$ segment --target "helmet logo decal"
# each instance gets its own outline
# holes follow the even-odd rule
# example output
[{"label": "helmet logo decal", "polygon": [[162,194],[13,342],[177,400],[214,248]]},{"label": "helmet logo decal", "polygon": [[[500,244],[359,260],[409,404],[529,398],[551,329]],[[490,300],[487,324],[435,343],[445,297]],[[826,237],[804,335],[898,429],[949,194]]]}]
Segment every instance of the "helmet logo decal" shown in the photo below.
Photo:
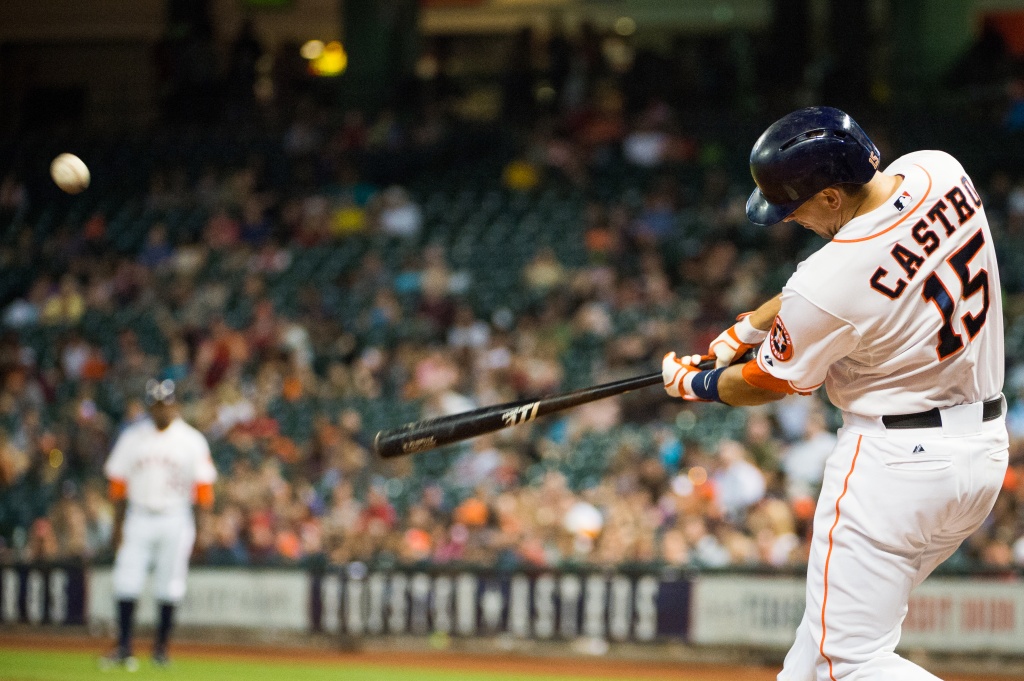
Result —
[{"label": "helmet logo decal", "polygon": [[790,360],[793,355],[793,345],[789,334],[781,318],[782,317],[776,316],[769,337],[769,347],[773,356],[778,360],[784,362]]},{"label": "helmet logo decal", "polygon": [[879,155],[875,152],[871,150],[868,160],[871,165],[877,170],[880,160]]}]

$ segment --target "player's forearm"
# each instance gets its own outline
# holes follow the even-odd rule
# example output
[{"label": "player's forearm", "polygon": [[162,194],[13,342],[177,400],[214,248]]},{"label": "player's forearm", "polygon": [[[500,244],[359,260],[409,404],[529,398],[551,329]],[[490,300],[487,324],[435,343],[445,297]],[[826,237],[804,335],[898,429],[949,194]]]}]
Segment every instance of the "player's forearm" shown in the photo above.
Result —
[{"label": "player's forearm", "polygon": [[776,401],[785,397],[784,393],[777,392],[754,386],[747,382],[743,376],[743,364],[737,364],[727,368],[719,378],[718,390],[721,401],[732,406],[754,406]]},{"label": "player's forearm", "polygon": [[196,539],[193,548],[192,557],[194,558],[201,555],[207,545],[206,537],[203,535],[211,526],[211,519],[212,513],[209,508],[196,504],[193,508],[193,516],[195,527],[195,535]]},{"label": "player's forearm", "polygon": [[111,538],[112,548],[116,550],[119,546],[122,538],[123,526],[126,513],[127,504],[124,499],[114,500],[113,507],[114,514],[113,525],[113,530]]},{"label": "player's forearm", "polygon": [[781,293],[767,301],[750,314],[748,320],[754,328],[764,331],[768,331],[772,325],[781,308]]}]

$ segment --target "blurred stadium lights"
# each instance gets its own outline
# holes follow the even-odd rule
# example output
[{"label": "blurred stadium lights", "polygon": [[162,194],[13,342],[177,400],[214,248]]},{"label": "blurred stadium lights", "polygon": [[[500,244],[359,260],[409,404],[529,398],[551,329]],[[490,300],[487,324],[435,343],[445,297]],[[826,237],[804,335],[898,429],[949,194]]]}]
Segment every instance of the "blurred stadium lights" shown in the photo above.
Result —
[{"label": "blurred stadium lights", "polygon": [[631,68],[635,57],[634,49],[623,39],[617,36],[609,36],[601,43],[601,49],[606,61],[613,71],[620,73],[625,73]]},{"label": "blurred stadium lights", "polygon": [[314,60],[320,57],[323,53],[324,49],[324,45],[323,41],[316,39],[312,39],[303,44],[300,49],[300,53],[303,58],[307,60]]},{"label": "blurred stadium lights", "polygon": [[337,76],[344,72],[348,65],[348,55],[341,43],[337,41],[332,41],[325,44],[318,40],[310,40],[305,43],[300,50],[301,55],[309,62],[309,69],[312,74],[323,77],[332,77]]},{"label": "blurred stadium lights", "polygon": [[624,16],[617,19],[614,24],[614,31],[621,36],[629,36],[635,33],[637,27],[636,22],[632,17]]},{"label": "blurred stadium lights", "polygon": [[421,55],[417,61],[414,68],[417,77],[423,80],[431,80],[437,76],[440,70],[440,65],[436,55],[428,52]]},{"label": "blurred stadium lights", "polygon": [[556,91],[552,85],[546,81],[539,84],[535,91],[535,98],[537,102],[546,103],[553,101],[557,95]]}]

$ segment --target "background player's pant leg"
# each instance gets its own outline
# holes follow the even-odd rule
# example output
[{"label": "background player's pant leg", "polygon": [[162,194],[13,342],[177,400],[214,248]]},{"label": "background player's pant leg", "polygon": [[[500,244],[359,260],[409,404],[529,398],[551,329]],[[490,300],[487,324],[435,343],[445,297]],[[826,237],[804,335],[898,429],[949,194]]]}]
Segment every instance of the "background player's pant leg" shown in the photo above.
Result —
[{"label": "background player's pant leg", "polygon": [[112,577],[113,590],[117,600],[136,600],[142,592],[152,556],[153,543],[155,539],[155,525],[153,517],[136,514],[129,511],[125,519],[121,544],[117,549]]},{"label": "background player's pant leg", "polygon": [[[892,679],[904,681],[933,681],[938,678],[894,653],[911,589],[984,520],[998,492],[1005,469],[988,454],[998,446],[999,436],[994,427],[987,435],[945,439],[934,430],[903,431],[883,437],[867,437],[841,430],[837,446],[827,465],[826,476],[815,517],[808,576],[806,623],[818,649],[816,672],[821,681]],[[912,453],[919,444],[925,453]],[[791,677],[798,680],[800,669]]]},{"label": "background player's pant leg", "polygon": [[154,637],[153,654],[158,657],[167,655],[167,648],[172,628],[176,605],[164,602],[159,604],[158,620],[156,632]]},{"label": "background player's pant leg", "polygon": [[191,513],[186,511],[180,514],[169,514],[163,518],[158,545],[154,578],[154,593],[158,601],[175,604],[181,601],[185,593],[189,559],[195,539],[195,523]]},{"label": "background player's pant leg", "polygon": [[118,652],[123,655],[130,656],[133,650],[133,637],[134,615],[137,601],[133,599],[117,600],[118,634]]}]

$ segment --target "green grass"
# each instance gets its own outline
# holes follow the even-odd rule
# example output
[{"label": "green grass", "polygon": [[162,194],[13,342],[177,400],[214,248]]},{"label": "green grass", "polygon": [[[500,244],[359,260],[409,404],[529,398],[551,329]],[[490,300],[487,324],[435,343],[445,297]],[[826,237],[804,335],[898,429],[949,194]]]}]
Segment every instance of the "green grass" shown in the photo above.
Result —
[{"label": "green grass", "polygon": [[[234,661],[206,659],[184,656],[174,657],[170,669],[152,668],[147,657],[140,657],[141,668],[133,674],[122,669],[103,671],[98,669],[96,655],[79,652],[55,652],[0,648],[0,681],[280,681],[284,678],[288,681],[522,681],[523,674],[508,674],[407,667],[390,667],[374,665],[350,666],[334,663],[259,661]],[[566,681],[564,676],[528,675],[529,681]]]}]

